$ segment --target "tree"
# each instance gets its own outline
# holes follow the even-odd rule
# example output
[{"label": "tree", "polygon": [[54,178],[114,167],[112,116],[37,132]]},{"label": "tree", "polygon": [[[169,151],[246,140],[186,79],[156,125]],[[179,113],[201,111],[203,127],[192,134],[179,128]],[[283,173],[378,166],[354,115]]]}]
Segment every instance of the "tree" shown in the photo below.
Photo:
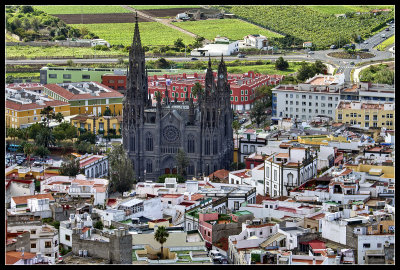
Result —
[{"label": "tree", "polygon": [[308,64],[304,62],[301,64],[301,66],[297,73],[297,79],[300,81],[305,81],[305,80],[314,76],[316,71],[314,66]]},{"label": "tree", "polygon": [[55,139],[53,134],[51,128],[47,127],[45,127],[39,131],[35,139],[35,142],[39,145],[46,147],[46,148],[55,144]]},{"label": "tree", "polygon": [[184,48],[185,46],[184,42],[183,44],[183,39],[181,38],[179,38],[174,42],[174,46],[179,49]]},{"label": "tree", "polygon": [[266,118],[265,110],[266,108],[265,104],[264,104],[260,101],[255,101],[251,110],[250,115],[251,119],[255,119],[255,121],[257,125],[258,128],[259,126]]},{"label": "tree", "polygon": [[88,131],[89,132],[85,132],[78,137],[78,142],[83,142],[81,141],[89,142],[91,144],[95,144],[96,140],[96,135]]},{"label": "tree", "polygon": [[130,190],[135,182],[135,178],[132,163],[125,151],[122,144],[113,147],[113,148],[108,156],[109,157],[110,171],[109,169],[110,175],[110,189],[114,191],[123,192]]},{"label": "tree", "polygon": [[196,82],[192,88],[191,93],[193,97],[198,95],[201,96],[204,91],[204,89],[203,89],[201,84],[198,82]]},{"label": "tree", "polygon": [[80,164],[79,159],[75,158],[75,157],[71,155],[67,157],[67,161],[62,163],[60,169],[59,168],[60,175],[69,176],[74,176],[74,177],[80,173]]},{"label": "tree", "polygon": [[265,105],[267,107],[271,106],[272,96],[272,90],[273,86],[272,85],[268,86],[269,85],[264,85],[255,89],[255,99],[258,100],[262,101]]},{"label": "tree", "polygon": [[104,226],[102,222],[103,221],[98,221],[94,224],[94,228],[101,230],[103,230]]},{"label": "tree", "polygon": [[103,115],[106,116],[111,116],[112,114],[112,113],[109,107],[107,107],[106,110],[105,110]]},{"label": "tree", "polygon": [[[240,129],[240,125],[239,121],[235,120],[232,123],[232,128],[234,129],[236,136],[237,143],[239,146],[239,142],[238,135],[239,135],[238,130]],[[238,169],[238,167],[235,168]]]},{"label": "tree", "polygon": [[317,61],[313,64],[314,66],[315,75],[316,74],[325,74],[327,72],[327,68],[326,65],[323,64],[321,60],[315,60]]},{"label": "tree", "polygon": [[32,124],[32,125],[28,127],[28,134],[30,139],[35,139],[38,134],[39,134],[40,130],[42,130],[44,128],[43,124],[39,123],[36,123]]},{"label": "tree", "polygon": [[24,5],[25,6],[22,6],[21,12],[24,13],[30,13],[34,12],[34,10],[32,6],[28,6]]},{"label": "tree", "polygon": [[160,69],[166,69],[170,67],[171,65],[169,61],[168,61],[164,58],[159,58],[159,59],[155,61],[155,68]]},{"label": "tree", "polygon": [[283,59],[283,57],[279,57],[276,61],[275,64],[275,68],[278,70],[286,70],[289,66],[288,62]]},{"label": "tree", "polygon": [[166,241],[169,236],[169,234],[165,227],[163,226],[161,226],[157,228],[157,230],[154,235],[154,239],[161,244],[161,260],[163,257],[163,245]]},{"label": "tree", "polygon": [[376,82],[376,83],[393,85],[394,83],[394,72],[388,69],[385,69],[381,70],[376,73],[374,81]]},{"label": "tree", "polygon": [[75,142],[75,148],[78,153],[86,153],[90,151],[90,147],[91,145],[89,142],[85,141],[79,141]]},{"label": "tree", "polygon": [[189,160],[185,151],[181,148],[180,148],[177,153],[175,158],[177,162],[178,168],[178,173],[181,175],[186,176],[186,169],[189,164]]},{"label": "tree", "polygon": [[42,121],[47,123],[47,127],[49,127],[50,120],[54,118],[55,117],[54,108],[50,106],[48,106],[42,109],[40,114],[44,116],[44,117]]},{"label": "tree", "polygon": [[31,143],[26,143],[24,146],[23,151],[26,156],[27,156],[28,166],[30,169],[30,158],[33,153],[34,153],[35,149],[34,145],[30,144]]},{"label": "tree", "polygon": [[17,136],[20,140],[27,141],[29,140],[29,132],[27,128],[23,128],[23,129],[18,128],[17,131],[18,135],[17,133]]},{"label": "tree", "polygon": [[34,151],[35,155],[40,156],[42,158],[50,154],[50,152],[47,147],[45,147],[41,145],[37,147],[36,147]]},{"label": "tree", "polygon": [[14,146],[15,144],[15,139],[18,135],[18,133],[17,129],[13,128],[8,128],[7,131],[7,137],[10,137],[13,141]]}]

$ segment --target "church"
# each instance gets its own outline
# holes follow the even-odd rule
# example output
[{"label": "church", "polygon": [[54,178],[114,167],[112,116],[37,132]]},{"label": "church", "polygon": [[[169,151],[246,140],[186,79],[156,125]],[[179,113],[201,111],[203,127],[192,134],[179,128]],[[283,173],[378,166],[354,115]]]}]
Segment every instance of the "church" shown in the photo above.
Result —
[{"label": "church", "polygon": [[179,149],[183,149],[189,159],[189,164],[185,171],[188,180],[195,176],[206,175],[220,169],[228,169],[233,160],[233,132],[232,128],[233,114],[230,101],[230,88],[227,77],[227,71],[222,55],[218,68],[217,78],[214,78],[210,59],[206,73],[204,90],[197,92],[197,103],[191,97],[182,102],[172,101],[166,88],[164,96],[156,95],[156,103],[154,107],[148,91],[148,77],[145,62],[145,53],[141,43],[138,21],[136,16],[136,21],[132,45],[129,52],[129,61],[126,90],[123,102],[123,121],[122,125],[123,145],[132,161],[137,181],[151,180],[157,181],[159,176],[170,173],[176,173],[178,165],[175,158]]}]

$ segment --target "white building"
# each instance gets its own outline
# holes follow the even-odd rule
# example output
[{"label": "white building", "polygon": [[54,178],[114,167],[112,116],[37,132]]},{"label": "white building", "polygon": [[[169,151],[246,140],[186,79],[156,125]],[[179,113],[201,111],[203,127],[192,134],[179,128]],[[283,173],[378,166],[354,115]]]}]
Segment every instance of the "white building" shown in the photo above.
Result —
[{"label": "white building", "polygon": [[296,119],[299,120],[312,120],[313,118],[321,115],[330,117],[335,120],[335,111],[340,98],[340,91],[344,86],[344,74],[339,74],[332,76],[319,75],[309,79],[305,82],[297,85],[279,85],[272,89],[272,115],[275,117]]},{"label": "white building", "polygon": [[[125,212],[125,216],[124,220],[141,217],[142,216],[152,220],[160,219],[163,218],[163,205],[160,197],[149,199],[146,200],[136,199],[129,200],[122,203],[116,208]],[[114,216],[120,218],[120,213],[114,213]],[[104,214],[103,217],[104,219]]]},{"label": "white building", "polygon": [[22,225],[12,226],[8,225],[7,231],[12,233],[28,231],[30,232],[30,253],[40,253],[44,256],[48,257],[53,265],[58,259],[59,251],[59,235],[58,230],[51,226],[46,224],[42,225],[31,225],[26,224]]},{"label": "white building", "polygon": [[335,156],[335,152],[334,147],[330,146],[320,145],[318,156],[317,170],[320,170],[325,167],[331,168],[329,167],[333,166]]},{"label": "white building", "polygon": [[290,147],[287,153],[283,153],[273,154],[266,159],[264,164],[265,166],[265,189],[266,193],[273,197],[280,196],[288,196],[288,191],[312,178],[316,176],[317,172],[317,159],[315,155],[312,155],[308,148],[300,147]]},{"label": "white building", "polygon": [[358,235],[357,258],[358,264],[365,264],[365,260],[366,254],[368,251],[370,252],[374,251],[375,254],[378,254],[382,256],[385,256],[384,247],[388,247],[389,245],[393,245],[395,242],[395,234],[383,235],[374,234],[370,235],[365,234],[363,235]]},{"label": "white building", "polygon": [[60,228],[59,226],[60,236],[60,244],[61,244],[67,247],[72,248],[72,233],[74,228],[77,228],[82,229],[82,234],[88,231],[89,235],[90,233],[89,229],[93,227],[93,222],[90,216],[90,214],[86,213],[82,213],[84,214],[71,214],[69,218],[69,220],[63,221],[60,222]]},{"label": "white building", "polygon": [[108,175],[108,156],[104,155],[86,154],[78,158],[80,163],[80,168],[84,173],[87,178],[100,178]]},{"label": "white building", "polygon": [[266,50],[268,46],[268,40],[265,36],[257,34],[252,34],[254,35],[248,35],[244,37],[242,41],[239,41],[239,48],[241,49],[245,49],[254,48],[259,49]]},{"label": "white building", "polygon": [[55,201],[51,194],[36,194],[38,195],[24,196],[12,197],[9,212],[16,214],[29,212],[34,214],[35,216],[39,216],[42,218],[47,218],[52,216],[52,213],[50,209],[50,203],[54,203]]},{"label": "white building", "polygon": [[108,43],[106,40],[102,39],[92,39],[91,42],[90,41],[92,47],[99,45],[103,45],[109,47],[110,47],[109,41]]},{"label": "white building", "polygon": [[191,55],[194,56],[220,56],[222,55],[227,56],[239,51],[239,42],[237,41],[217,41],[217,43],[208,44],[201,48],[198,48],[191,51]]},{"label": "white building", "polygon": [[49,191],[53,192],[64,193],[68,194],[70,197],[91,198],[93,199],[93,205],[104,205],[108,196],[108,188],[109,180],[100,178],[88,178],[84,175],[80,174],[73,178],[66,176],[54,176],[47,179],[41,181],[41,193],[49,192]]},{"label": "white building", "polygon": [[27,180],[13,179],[9,179],[11,180],[6,180],[6,193],[5,200],[6,204],[11,202],[11,197],[15,197],[29,195],[34,195],[35,186],[34,181],[35,180]]}]

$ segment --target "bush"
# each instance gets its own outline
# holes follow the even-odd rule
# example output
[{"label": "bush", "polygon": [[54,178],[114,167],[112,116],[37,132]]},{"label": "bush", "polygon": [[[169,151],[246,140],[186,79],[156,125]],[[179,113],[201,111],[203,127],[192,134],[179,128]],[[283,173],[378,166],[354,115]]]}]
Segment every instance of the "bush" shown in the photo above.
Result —
[{"label": "bush", "polygon": [[165,174],[161,176],[160,175],[158,182],[159,183],[165,183],[165,178],[177,178],[177,182],[180,183],[184,183],[185,181],[184,177],[180,175],[176,174]]},{"label": "bush", "polygon": [[109,49],[106,45],[95,45],[97,46],[93,46],[92,49],[96,50],[105,51],[110,51],[110,47]]},{"label": "bush", "polygon": [[63,35],[58,35],[52,39],[55,41],[56,40],[66,40],[66,37]]},{"label": "bush", "polygon": [[103,224],[101,221],[97,221],[94,225],[94,228],[101,230],[103,230],[104,225]]}]

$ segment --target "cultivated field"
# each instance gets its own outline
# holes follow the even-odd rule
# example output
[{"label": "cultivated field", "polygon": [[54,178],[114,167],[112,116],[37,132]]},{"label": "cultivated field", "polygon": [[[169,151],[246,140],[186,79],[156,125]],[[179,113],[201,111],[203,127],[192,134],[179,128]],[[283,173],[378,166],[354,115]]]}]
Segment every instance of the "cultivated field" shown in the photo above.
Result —
[{"label": "cultivated field", "polygon": [[94,14],[115,13],[130,13],[132,12],[120,6],[114,5],[56,5],[36,6],[32,6],[37,9],[45,12],[49,14]]},{"label": "cultivated field", "polygon": [[[135,14],[131,13],[117,13],[115,14],[86,14],[83,16],[80,14],[58,14],[52,15],[59,18],[67,24],[86,24],[109,23],[134,23],[136,19]],[[151,22],[154,21],[147,18],[142,17],[138,14],[138,22]]]},{"label": "cultivated field", "polygon": [[185,9],[183,10],[195,8],[200,8],[200,6],[198,5],[130,5],[130,7],[131,7],[138,10],[146,10],[169,9]]},{"label": "cultivated field", "polygon": [[192,8],[172,8],[170,9],[157,9],[141,10],[142,12],[154,17],[164,18],[169,17],[176,17],[177,14],[182,13]]},{"label": "cultivated field", "polygon": [[291,35],[305,41],[310,41],[320,48],[325,48],[332,44],[336,44],[339,38],[348,42],[352,42],[352,34],[356,34],[365,37],[386,22],[394,18],[394,11],[388,13],[380,14],[375,16],[371,14],[359,15],[355,15],[351,18],[338,18],[316,10],[307,6],[230,6],[229,11],[241,17],[277,32]]},{"label": "cultivated field", "polygon": [[344,14],[348,12],[367,12],[373,9],[382,9],[389,8],[393,9],[393,6],[379,6],[373,5],[375,6],[369,5],[365,6],[367,5],[357,6],[353,5],[333,6],[326,5],[318,6],[311,6],[310,4],[309,8],[328,14]]},{"label": "cultivated field", "polygon": [[[178,38],[182,38],[185,44],[189,44],[194,42],[194,38],[179,31],[166,26],[157,22],[145,22],[140,24],[140,34],[142,45],[146,46],[153,45],[173,45]],[[134,24],[130,23],[115,23],[113,24],[74,24],[70,26],[78,28],[86,27],[91,32],[97,35],[101,38],[107,40],[110,44],[117,45],[121,44],[125,46],[131,45],[134,31]]]},{"label": "cultivated field", "polygon": [[227,37],[232,40],[236,40],[243,39],[244,36],[251,34],[259,34],[263,35],[267,37],[280,37],[280,35],[246,22],[236,19],[216,19],[212,20],[191,21],[171,23],[179,27],[210,40],[214,39],[218,35],[222,36]]},{"label": "cultivated field", "polygon": [[257,73],[266,74],[273,75],[271,74],[284,75],[288,75],[297,72],[300,67],[301,67],[300,63],[296,62],[287,62],[289,63],[289,67],[288,69],[284,71],[276,70],[275,68],[275,64],[264,65],[260,65],[242,66],[227,67],[227,72],[237,74],[245,73],[249,71],[253,71]]}]

